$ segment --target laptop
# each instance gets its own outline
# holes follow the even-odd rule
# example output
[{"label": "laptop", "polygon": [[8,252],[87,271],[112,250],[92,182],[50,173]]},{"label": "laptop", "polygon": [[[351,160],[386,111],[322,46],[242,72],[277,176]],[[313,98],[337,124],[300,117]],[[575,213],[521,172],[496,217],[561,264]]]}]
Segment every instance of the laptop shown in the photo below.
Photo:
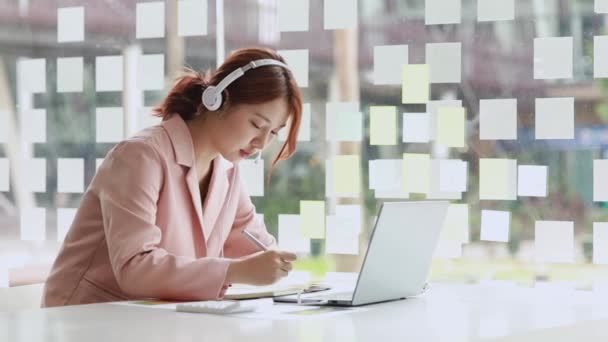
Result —
[{"label": "laptop", "polygon": [[[411,202],[386,202],[382,204],[376,222],[372,231],[365,257],[357,279],[355,288],[351,291],[336,293],[320,293],[302,296],[302,302],[308,304],[342,306],[355,306],[397,300],[417,295],[424,291],[429,270],[434,252],[447,211],[449,201],[413,201]],[[288,296],[292,298],[274,298],[278,302],[293,302],[294,296]]]}]

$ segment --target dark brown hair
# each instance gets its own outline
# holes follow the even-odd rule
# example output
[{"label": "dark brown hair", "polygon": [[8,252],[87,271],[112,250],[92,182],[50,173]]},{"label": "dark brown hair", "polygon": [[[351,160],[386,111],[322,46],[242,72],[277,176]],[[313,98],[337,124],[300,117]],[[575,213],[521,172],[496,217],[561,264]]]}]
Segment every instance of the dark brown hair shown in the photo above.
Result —
[{"label": "dark brown hair", "polygon": [[[242,104],[258,104],[281,98],[286,99],[290,113],[290,122],[288,136],[280,151],[272,163],[273,168],[278,161],[288,159],[295,152],[298,133],[302,115],[302,96],[292,72],[280,66],[273,65],[256,68],[248,71],[242,76],[228,86],[222,93],[223,102],[219,110]],[[216,71],[207,76],[198,71],[190,70],[178,79],[164,100],[152,110],[155,116],[163,117],[173,114],[178,114],[185,120],[191,120],[199,115],[205,115],[208,111],[202,104],[202,94],[208,85],[216,85],[225,77],[233,71],[254,60],[263,59],[274,59],[285,63],[284,59],[276,52],[270,49],[262,48],[248,48],[234,51]]]}]

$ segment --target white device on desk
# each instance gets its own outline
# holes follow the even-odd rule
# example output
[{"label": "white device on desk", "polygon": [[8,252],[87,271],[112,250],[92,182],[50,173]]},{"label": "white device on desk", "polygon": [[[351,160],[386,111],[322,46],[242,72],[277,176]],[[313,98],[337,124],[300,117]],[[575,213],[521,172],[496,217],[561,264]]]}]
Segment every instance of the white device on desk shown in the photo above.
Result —
[{"label": "white device on desk", "polygon": [[[382,204],[373,230],[369,242],[367,251],[354,290],[340,293],[317,294],[302,296],[304,303],[320,305],[354,306],[401,299],[419,294],[424,290],[432,258],[447,211],[448,201],[423,201],[421,202],[386,202]],[[286,301],[282,296],[274,301]]]},{"label": "white device on desk", "polygon": [[246,301],[230,300],[225,300],[217,301],[212,300],[208,301],[203,301],[182,303],[176,304],[176,311],[181,312],[201,313],[220,314],[230,314],[254,311],[261,306],[265,304],[270,304],[271,302],[267,300],[250,300]]}]

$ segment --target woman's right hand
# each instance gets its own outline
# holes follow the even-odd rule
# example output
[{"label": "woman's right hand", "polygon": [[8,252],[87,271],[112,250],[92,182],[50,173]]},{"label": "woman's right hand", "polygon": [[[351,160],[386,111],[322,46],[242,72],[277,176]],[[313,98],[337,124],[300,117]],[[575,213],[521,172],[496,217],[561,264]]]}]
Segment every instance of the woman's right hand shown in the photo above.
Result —
[{"label": "woman's right hand", "polygon": [[296,255],[290,252],[274,250],[260,252],[232,261],[227,271],[226,280],[227,283],[241,283],[253,285],[268,285],[276,282],[287,275],[292,269],[292,262],[297,259]]}]

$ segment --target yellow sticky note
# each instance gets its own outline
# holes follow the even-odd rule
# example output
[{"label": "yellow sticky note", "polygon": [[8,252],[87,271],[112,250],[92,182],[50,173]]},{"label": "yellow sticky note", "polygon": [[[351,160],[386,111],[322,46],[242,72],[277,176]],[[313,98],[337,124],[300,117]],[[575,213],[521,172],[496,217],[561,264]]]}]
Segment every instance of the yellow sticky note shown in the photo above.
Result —
[{"label": "yellow sticky note", "polygon": [[444,221],[440,237],[441,240],[444,240],[461,243],[469,243],[469,219],[468,204],[449,204],[445,220]]},{"label": "yellow sticky note", "polygon": [[465,147],[465,109],[461,107],[440,107],[437,112],[437,143],[449,147]]},{"label": "yellow sticky note", "polygon": [[321,239],[325,238],[325,201],[300,201],[300,207],[301,227],[303,235],[308,238],[315,239]]},{"label": "yellow sticky note", "polygon": [[397,142],[397,118],[396,107],[392,106],[370,106],[370,145],[395,145]]},{"label": "yellow sticky note", "polygon": [[336,196],[349,197],[356,197],[360,194],[361,174],[360,155],[340,155],[335,157],[333,170],[334,188],[334,193]]},{"label": "yellow sticky note", "polygon": [[480,200],[516,200],[517,180],[517,164],[516,160],[506,159],[494,159],[480,158],[480,169],[479,173],[480,185]]},{"label": "yellow sticky note", "polygon": [[402,103],[407,104],[426,104],[429,100],[429,68],[428,64],[407,64],[403,66],[402,77]]},{"label": "yellow sticky note", "polygon": [[404,191],[411,193],[420,193],[427,194],[429,190],[430,178],[430,154],[415,154],[405,153],[403,156],[403,177]]}]

